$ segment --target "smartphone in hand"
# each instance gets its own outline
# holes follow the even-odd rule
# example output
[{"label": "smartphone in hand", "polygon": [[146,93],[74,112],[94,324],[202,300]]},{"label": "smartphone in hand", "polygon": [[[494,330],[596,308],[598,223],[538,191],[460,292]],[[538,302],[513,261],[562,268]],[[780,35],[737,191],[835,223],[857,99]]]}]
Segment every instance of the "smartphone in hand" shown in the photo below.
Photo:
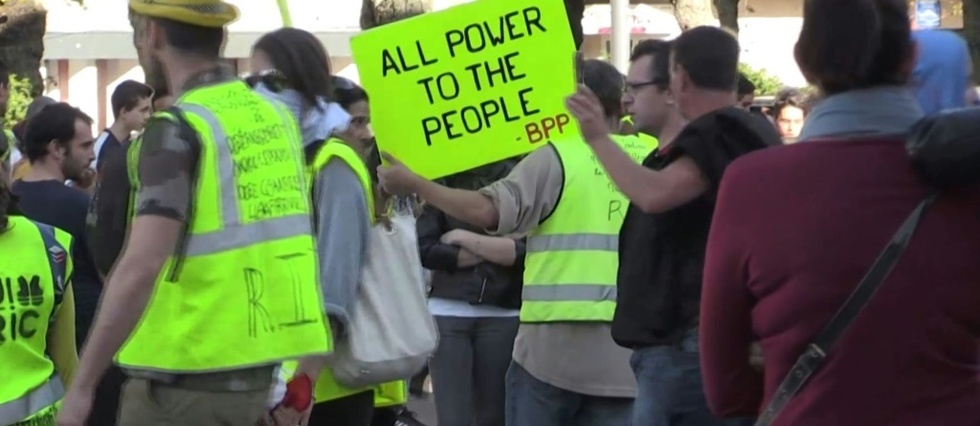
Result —
[{"label": "smartphone in hand", "polygon": [[585,60],[583,54],[579,51],[574,52],[574,66],[576,77],[576,84],[584,84],[584,66]]}]

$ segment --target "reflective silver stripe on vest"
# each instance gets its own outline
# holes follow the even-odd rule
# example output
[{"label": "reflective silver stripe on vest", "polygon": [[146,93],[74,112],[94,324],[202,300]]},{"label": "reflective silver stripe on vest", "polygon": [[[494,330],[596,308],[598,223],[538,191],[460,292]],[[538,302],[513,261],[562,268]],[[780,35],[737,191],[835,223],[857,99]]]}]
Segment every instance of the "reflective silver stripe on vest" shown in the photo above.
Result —
[{"label": "reflective silver stripe on vest", "polygon": [[[308,215],[291,215],[245,224],[241,223],[241,215],[235,188],[220,187],[220,209],[224,226],[220,230],[192,235],[188,241],[186,255],[196,256],[218,253],[268,241],[312,233],[312,217]],[[223,127],[215,115],[205,107],[196,104],[182,103],[177,105],[182,110],[199,116],[207,123],[211,130],[217,157],[219,186],[235,181],[233,156],[231,152],[230,141]],[[283,112],[276,108],[281,117]]]},{"label": "reflective silver stripe on vest", "polygon": [[563,234],[535,235],[528,238],[526,248],[527,253],[553,251],[589,250],[600,251],[618,251],[618,235],[579,233],[574,234]]},{"label": "reflective silver stripe on vest", "polygon": [[56,374],[45,383],[20,398],[4,403],[0,404],[0,424],[6,425],[15,423],[25,419],[51,406],[60,400],[64,395],[64,387],[59,376]]},{"label": "reflective silver stripe on vest", "polygon": [[574,284],[554,284],[550,285],[524,285],[522,293],[523,301],[534,302],[591,301],[609,301],[616,302],[617,290],[616,285]]}]

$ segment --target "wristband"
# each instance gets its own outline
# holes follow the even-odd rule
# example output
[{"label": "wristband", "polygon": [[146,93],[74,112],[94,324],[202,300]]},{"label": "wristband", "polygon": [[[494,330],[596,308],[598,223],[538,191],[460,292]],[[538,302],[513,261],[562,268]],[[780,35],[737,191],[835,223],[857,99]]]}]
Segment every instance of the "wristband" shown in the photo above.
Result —
[{"label": "wristband", "polygon": [[282,405],[298,411],[305,411],[312,404],[313,396],[313,385],[310,377],[304,374],[297,375],[287,383],[285,395],[283,399]]}]

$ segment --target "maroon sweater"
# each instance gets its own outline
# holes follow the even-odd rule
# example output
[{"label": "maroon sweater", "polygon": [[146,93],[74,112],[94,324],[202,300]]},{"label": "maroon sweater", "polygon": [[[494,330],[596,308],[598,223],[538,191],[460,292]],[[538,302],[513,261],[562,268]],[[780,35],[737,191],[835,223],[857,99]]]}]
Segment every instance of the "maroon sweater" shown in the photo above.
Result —
[{"label": "maroon sweater", "polygon": [[[712,410],[720,416],[755,415],[768,400],[809,341],[831,319],[899,226],[926,193],[908,164],[901,140],[865,139],[842,141],[813,141],[765,150],[743,157],[728,168],[720,190],[707,250],[701,310],[701,359],[707,397]],[[885,426],[980,426],[980,191],[975,189],[942,196],[925,214],[912,241],[890,277],[830,353],[825,363],[774,423],[778,426]],[[764,358],[764,374],[751,369],[746,358],[751,342],[760,341]]]}]

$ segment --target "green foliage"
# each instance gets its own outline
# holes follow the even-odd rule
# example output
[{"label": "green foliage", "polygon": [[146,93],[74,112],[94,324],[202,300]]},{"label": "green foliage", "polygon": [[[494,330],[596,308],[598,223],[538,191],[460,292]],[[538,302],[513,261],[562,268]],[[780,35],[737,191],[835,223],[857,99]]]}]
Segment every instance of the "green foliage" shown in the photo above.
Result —
[{"label": "green foliage", "polygon": [[761,96],[775,95],[783,86],[782,81],[776,76],[771,74],[764,69],[756,69],[742,62],[739,66],[739,71],[745,74],[750,81],[756,86],[756,95]]},{"label": "green foliage", "polygon": [[3,127],[9,129],[25,118],[27,109],[32,100],[32,85],[29,79],[20,77],[15,75],[10,75],[10,94],[6,114],[3,121]]}]

